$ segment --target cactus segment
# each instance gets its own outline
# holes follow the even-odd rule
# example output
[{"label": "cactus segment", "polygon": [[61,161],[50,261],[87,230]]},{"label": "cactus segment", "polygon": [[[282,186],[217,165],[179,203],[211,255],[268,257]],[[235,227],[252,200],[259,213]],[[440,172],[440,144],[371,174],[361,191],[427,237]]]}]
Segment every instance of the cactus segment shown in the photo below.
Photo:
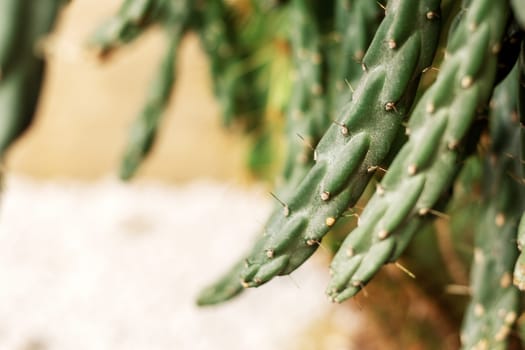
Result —
[{"label": "cactus segment", "polygon": [[474,261],[471,271],[471,283],[472,299],[467,308],[462,326],[461,339],[463,349],[479,348],[481,344],[488,349],[507,349],[507,338],[519,313],[519,292],[512,284],[512,273],[517,255],[517,250],[514,242],[516,235],[516,228],[525,204],[525,194],[522,187],[508,173],[522,174],[520,161],[521,151],[521,136],[516,118],[517,98],[516,92],[518,84],[516,67],[510,75],[496,88],[491,102],[490,133],[492,144],[484,165],[484,193],[479,210],[480,223],[476,226],[474,256]]},{"label": "cactus segment", "polygon": [[[6,12],[0,12],[1,19],[0,32],[0,157],[2,157],[8,148],[17,137],[21,135],[30,124],[34,115],[40,92],[44,72],[43,47],[42,43],[44,38],[51,30],[63,1],[59,0],[42,0],[30,5],[25,1],[19,0],[7,0],[2,2],[0,10],[6,10]],[[40,52],[34,49],[40,47]]]},{"label": "cactus segment", "polygon": [[323,98],[325,94],[322,78],[322,57],[320,49],[320,43],[321,33],[316,23],[314,9],[312,1],[293,1],[289,12],[291,25],[289,34],[294,68],[292,92],[286,115],[287,152],[283,172],[283,176],[286,182],[285,187],[279,190],[280,195],[287,199],[289,190],[293,189],[303,179],[309,168],[313,165],[315,156],[313,149],[328,126],[329,122],[328,116]]},{"label": "cactus segment", "polygon": [[[357,279],[364,285],[386,263],[397,260],[413,235],[423,223],[426,215],[448,189],[460,167],[461,153],[460,144],[467,134],[479,106],[483,106],[489,99],[495,77],[497,58],[491,48],[500,42],[507,21],[508,7],[504,2],[495,2],[488,0],[473,0],[449,40],[446,57],[436,81],[423,95],[413,111],[409,124],[410,137],[394,160],[383,180],[382,192],[374,195],[362,214],[359,227],[348,236],[332,261],[333,276],[326,293],[335,301],[340,302],[352,296],[360,290],[351,282]],[[408,184],[418,177],[425,183],[417,198],[403,198]],[[377,244],[384,245],[384,240],[393,241],[391,253],[383,252],[380,256],[371,254]],[[373,213],[385,207],[389,208],[378,220],[367,220],[379,216]],[[357,271],[352,261],[355,256],[363,256]],[[347,257],[348,246],[354,247],[352,257]],[[399,200],[410,202],[410,206],[400,205]],[[346,276],[346,284],[342,283],[339,274]],[[347,269],[356,270],[349,275]],[[385,223],[389,224],[388,231],[384,227]]]},{"label": "cactus segment", "polygon": [[156,75],[152,83],[144,106],[136,121],[131,127],[129,143],[125,151],[120,170],[120,178],[129,181],[153,146],[160,121],[170,97],[175,78],[174,69],[179,44],[188,27],[192,8],[191,1],[185,0],[170,2],[163,0],[125,0],[118,13],[101,26],[93,35],[92,42],[99,50],[101,55],[107,55],[120,46],[130,41],[139,35],[150,25],[154,23],[161,23],[167,35],[168,43],[167,51],[159,67]]},{"label": "cactus segment", "polygon": [[[318,30],[313,24],[312,4],[308,2],[295,1],[291,10],[292,21],[290,42],[295,66],[302,79],[294,80],[293,92],[287,114],[288,153],[283,174],[287,183],[278,192],[285,202],[286,208],[277,208],[269,218],[268,223],[281,222],[283,214],[294,216],[296,209],[300,210],[309,201],[318,202],[320,197],[317,187],[326,173],[327,161],[320,163],[310,170],[318,153],[311,150],[327,126],[327,106],[321,106],[320,98],[311,87],[321,84],[321,66],[316,57],[322,57],[319,53]],[[329,78],[332,100],[336,99],[340,102],[332,103],[332,107],[350,99],[353,91],[342,87],[346,80],[354,87],[364,73],[358,63],[348,57],[348,51],[355,55],[355,59],[360,60],[374,33],[382,10],[376,3],[365,0],[347,1],[336,1],[336,12],[338,16],[335,36],[341,38],[332,49],[332,55],[329,60],[334,76]],[[315,218],[310,224],[323,228],[321,232],[313,231],[311,235],[298,239],[301,235],[298,232],[293,244],[288,246],[288,250],[292,250],[296,252],[289,260],[286,267],[290,271],[304,262],[315,250],[322,237],[346,208],[345,202],[352,191],[347,191],[347,195],[335,199],[340,209],[329,210]],[[256,244],[252,251],[262,251],[261,260],[262,265],[270,250],[275,255],[275,240],[267,242],[269,234],[267,232]],[[375,70],[369,73],[374,79],[369,79],[368,89],[375,85],[373,96],[378,94],[384,82],[384,74],[378,74]],[[367,153],[365,144],[369,143],[364,134],[354,142],[360,151],[356,158],[360,158]],[[347,147],[346,154],[343,160],[348,168],[355,168],[352,150]],[[354,195],[357,199],[369,176],[364,180],[357,181],[358,189]],[[341,123],[338,128],[342,135],[348,136],[349,128]],[[301,135],[309,144],[298,144],[296,134]],[[237,276],[239,271],[234,268],[224,278],[233,274]],[[428,45],[430,57],[434,48],[430,40]],[[422,69],[432,59],[427,56],[427,61],[420,65]],[[243,279],[252,274],[250,270],[245,270]],[[358,119],[360,115],[356,109],[353,119]],[[248,261],[256,260],[250,253]],[[370,98],[367,102],[374,105],[374,100]],[[288,272],[284,269],[274,274]],[[359,168],[362,160],[357,160]],[[305,218],[305,214],[295,216]],[[288,239],[279,238],[286,243]],[[363,112],[364,106],[358,111]],[[258,266],[252,264],[252,269]],[[356,171],[363,172],[363,168]],[[377,107],[382,111],[382,106]]]},{"label": "cactus segment", "polygon": [[120,170],[120,178],[124,180],[130,179],[135,173],[140,164],[150,151],[154,143],[162,115],[170,98],[175,78],[175,72],[174,67],[176,63],[177,50],[179,43],[184,31],[182,26],[178,26],[173,30],[168,31],[170,43],[169,42],[167,51],[158,69],[158,71],[150,87],[150,91],[142,111],[131,128],[129,143],[125,151]]},{"label": "cactus segment", "polygon": [[[317,173],[319,168],[324,168],[323,177],[331,176],[346,159],[362,155],[362,147],[358,147],[349,154],[346,145],[357,137],[369,140],[370,144],[365,157],[358,167],[352,166],[353,175],[343,174],[347,178],[337,185],[341,190],[332,193],[324,188],[324,178],[316,186],[311,186],[306,197],[315,199],[307,202],[294,194],[288,199],[290,209],[289,215],[276,214],[272,216],[266,227],[267,234],[260,240],[274,243],[281,240],[282,233],[288,222],[298,217],[308,218],[304,229],[296,234],[293,244],[288,245],[289,249],[279,254],[289,257],[288,264],[280,271],[276,271],[275,275],[288,274],[301,265],[316,249],[320,241],[330,228],[327,222],[333,224],[347,208],[355,203],[363,191],[373,173],[367,169],[379,165],[384,160],[413,100],[420,74],[430,63],[433,57],[439,33],[439,18],[427,19],[427,12],[439,13],[439,1],[390,1],[384,18],[363,60],[365,73],[357,85],[350,106],[345,108],[337,123],[333,124],[324,135],[316,149],[317,159],[310,172]],[[251,286],[261,285],[252,277],[254,266],[260,270],[266,263],[265,243],[256,243],[248,258],[251,264],[240,276]],[[399,80],[409,82],[405,93],[398,91],[398,86],[391,83],[399,84]],[[417,62],[409,69],[405,68],[406,61],[411,62],[407,57],[418,57]],[[411,13],[406,22],[400,23],[396,18],[402,13]],[[400,45],[393,49],[386,44],[393,37]],[[369,94],[377,95],[378,99],[369,99]],[[398,78],[397,74],[408,74],[408,77]],[[402,96],[400,99],[394,101],[390,96]],[[360,101],[372,100],[367,106]],[[416,16],[412,13],[415,8],[418,12]],[[342,132],[347,126],[349,133]],[[379,81],[384,82],[373,89]],[[410,45],[411,42],[420,42],[416,45]]]}]

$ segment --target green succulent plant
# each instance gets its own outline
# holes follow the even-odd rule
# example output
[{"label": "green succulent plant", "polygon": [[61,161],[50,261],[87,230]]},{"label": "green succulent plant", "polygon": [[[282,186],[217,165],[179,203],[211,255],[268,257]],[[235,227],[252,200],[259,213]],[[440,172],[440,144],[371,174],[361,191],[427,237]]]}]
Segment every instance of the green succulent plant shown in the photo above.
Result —
[{"label": "green succulent plant", "polygon": [[[280,160],[269,152],[267,143],[276,135],[286,140],[281,174],[272,174],[281,181],[273,192],[277,203],[254,243],[224,275],[200,292],[198,305],[219,304],[250,288],[260,286],[277,276],[291,274],[315,252],[328,232],[339,231],[330,271],[331,277],[326,292],[334,302],[342,302],[361,292],[386,264],[407,260],[419,273],[420,284],[443,288],[432,295],[440,303],[451,277],[445,272],[453,260],[417,253],[418,248],[439,250],[431,233],[437,217],[448,218],[451,244],[461,266],[470,273],[467,303],[454,303],[465,315],[457,324],[462,349],[505,349],[512,346],[511,335],[525,336],[525,332],[515,324],[524,311],[525,269],[525,217],[524,169],[522,128],[525,116],[525,48],[522,37],[525,26],[525,5],[519,1],[469,0],[393,0],[382,2],[370,0],[282,0],[124,0],[120,10],[97,30],[89,42],[104,58],[153,26],[163,27],[167,41],[167,52],[152,83],[143,108],[133,126],[121,169],[121,178],[131,179],[151,149],[174,83],[177,52],[182,37],[189,31],[196,32],[209,61],[214,93],[220,105],[225,126],[240,125],[253,137],[252,166],[262,159]],[[40,87],[43,63],[31,49],[51,27],[61,1],[41,1],[43,11],[31,11],[24,1],[4,0],[0,2],[0,153],[3,153],[30,122]],[[336,225],[350,214],[358,216],[357,226],[347,233],[344,225]],[[20,24],[30,16],[36,16],[30,30]],[[364,189],[375,185],[375,191],[370,197]],[[357,201],[366,202],[363,211],[356,207]],[[439,282],[424,283],[435,275]]]}]

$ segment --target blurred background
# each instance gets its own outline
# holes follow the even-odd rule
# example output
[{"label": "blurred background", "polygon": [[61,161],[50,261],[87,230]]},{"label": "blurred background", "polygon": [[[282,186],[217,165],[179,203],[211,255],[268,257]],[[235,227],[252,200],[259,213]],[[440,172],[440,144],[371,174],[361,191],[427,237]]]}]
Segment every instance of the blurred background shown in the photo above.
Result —
[{"label": "blurred background", "polygon": [[63,12],[56,32],[50,40],[48,73],[34,125],[8,152],[0,224],[0,349],[13,350],[112,349],[351,349],[377,348],[377,341],[357,335],[363,331],[362,316],[354,303],[335,308],[326,299],[323,292],[327,279],[327,254],[321,249],[312,261],[291,276],[282,278],[258,290],[251,290],[240,298],[220,307],[200,309],[193,305],[196,294],[238,258],[258,233],[272,205],[267,185],[253,182],[245,167],[249,139],[240,132],[221,128],[218,108],[211,91],[208,64],[196,37],[191,34],[184,38],[179,56],[176,86],[155,147],[131,184],[122,184],[116,174],[132,122],[143,104],[148,84],[161,58],[164,44],[160,31],[152,30],[102,64],[86,48],[86,40],[98,24],[117,10],[121,0],[74,0]]}]

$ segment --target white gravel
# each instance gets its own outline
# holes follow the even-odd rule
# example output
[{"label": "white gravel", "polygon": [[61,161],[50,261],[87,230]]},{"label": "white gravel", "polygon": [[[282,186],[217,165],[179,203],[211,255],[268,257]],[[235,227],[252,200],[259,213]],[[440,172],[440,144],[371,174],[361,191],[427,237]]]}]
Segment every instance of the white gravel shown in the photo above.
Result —
[{"label": "white gravel", "polygon": [[332,307],[323,294],[328,272],[318,263],[308,263],[291,277],[284,277],[255,290],[250,290],[240,298],[220,307],[200,309],[194,305],[194,299],[199,290],[230,265],[247,248],[263,222],[270,208],[270,197],[261,189],[246,190],[220,183],[198,182],[182,187],[169,187],[157,184],[140,184],[124,185],[112,179],[90,184],[66,182],[56,183],[35,182],[18,178],[8,178],[0,210],[0,350],[39,349],[54,350],[117,350],[226,349],[230,350],[287,349],[297,335]]}]

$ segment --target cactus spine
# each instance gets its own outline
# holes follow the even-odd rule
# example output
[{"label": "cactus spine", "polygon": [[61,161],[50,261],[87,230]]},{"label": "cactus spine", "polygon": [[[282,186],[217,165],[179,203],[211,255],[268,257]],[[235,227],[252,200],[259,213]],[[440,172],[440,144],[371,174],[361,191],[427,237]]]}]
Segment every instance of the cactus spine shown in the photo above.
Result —
[{"label": "cactus spine", "polygon": [[353,296],[373,277],[383,264],[394,261],[399,257],[443,193],[448,189],[459,169],[461,157],[460,143],[466,135],[474,119],[477,109],[485,104],[490,96],[496,72],[497,55],[508,15],[508,3],[485,0],[474,0],[466,4],[468,9],[449,38],[446,57],[437,80],[419,101],[412,114],[409,126],[410,138],[397,155],[377,191],[362,214],[359,227],[346,239],[334,258],[331,267],[333,274],[326,293],[335,301],[340,302]]}]

